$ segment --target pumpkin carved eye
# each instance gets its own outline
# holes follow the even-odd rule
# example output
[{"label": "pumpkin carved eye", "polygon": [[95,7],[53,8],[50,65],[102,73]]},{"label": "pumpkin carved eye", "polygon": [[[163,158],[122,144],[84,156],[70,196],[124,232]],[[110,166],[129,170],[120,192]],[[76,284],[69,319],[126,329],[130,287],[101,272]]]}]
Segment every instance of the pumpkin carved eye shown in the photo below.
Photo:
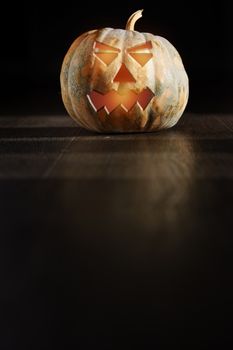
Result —
[{"label": "pumpkin carved eye", "polygon": [[142,66],[143,66],[154,56],[150,53],[130,53],[130,56],[134,59]]},{"label": "pumpkin carved eye", "polygon": [[116,48],[113,47],[96,41],[94,45],[94,53],[97,58],[104,64],[108,66],[109,65],[110,65],[117,56],[120,51],[120,49]]},{"label": "pumpkin carved eye", "polygon": [[143,67],[153,56],[153,54],[148,52],[149,49],[152,49],[152,45],[151,41],[149,41],[147,42],[133,47],[127,50],[128,54],[135,60]]}]

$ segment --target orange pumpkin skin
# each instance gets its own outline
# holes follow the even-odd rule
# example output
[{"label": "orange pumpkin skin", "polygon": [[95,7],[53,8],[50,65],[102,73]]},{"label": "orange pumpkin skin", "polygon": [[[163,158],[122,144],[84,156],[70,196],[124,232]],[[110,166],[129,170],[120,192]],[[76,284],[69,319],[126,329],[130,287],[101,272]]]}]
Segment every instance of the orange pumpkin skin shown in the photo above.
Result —
[{"label": "orange pumpkin skin", "polygon": [[[187,103],[189,90],[188,78],[181,59],[176,49],[164,38],[147,33],[142,33],[131,30],[105,28],[98,30],[94,30],[83,34],[74,41],[67,53],[63,61],[60,78],[62,98],[67,111],[76,122],[84,128],[98,132],[146,132],[169,128],[176,124],[182,115]],[[130,17],[140,16],[139,11]]]}]

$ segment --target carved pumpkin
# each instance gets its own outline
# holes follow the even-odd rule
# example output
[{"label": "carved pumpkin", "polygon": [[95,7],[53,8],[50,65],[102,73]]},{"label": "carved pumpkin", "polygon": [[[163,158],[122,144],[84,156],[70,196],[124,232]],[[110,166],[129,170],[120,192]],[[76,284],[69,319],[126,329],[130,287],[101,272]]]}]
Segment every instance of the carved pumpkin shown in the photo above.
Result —
[{"label": "carved pumpkin", "polygon": [[164,38],[147,33],[141,33],[133,30],[136,20],[142,16],[142,10],[134,13],[129,19],[126,26],[126,30],[106,28],[87,32],[78,37],[71,46],[64,59],[60,76],[62,97],[65,107],[72,118],[82,127],[99,132],[129,132],[152,131],[172,127],[179,120],[186,106],[188,98],[188,78],[180,57],[175,48]]}]

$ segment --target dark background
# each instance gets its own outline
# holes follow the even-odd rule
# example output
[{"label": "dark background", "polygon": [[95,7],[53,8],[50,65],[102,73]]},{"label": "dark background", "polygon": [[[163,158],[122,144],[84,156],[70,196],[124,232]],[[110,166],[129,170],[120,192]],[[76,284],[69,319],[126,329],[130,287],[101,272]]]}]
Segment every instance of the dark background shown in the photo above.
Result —
[{"label": "dark background", "polygon": [[[153,5],[142,1],[79,1],[53,4],[48,1],[1,3],[0,20],[1,44],[0,147],[0,349],[60,349],[102,350],[180,348],[210,349],[214,343],[220,349],[232,349],[233,287],[232,269],[233,265],[232,213],[233,191],[233,122],[232,13],[229,1],[214,2],[200,1],[180,3],[154,0]],[[190,98],[184,118],[173,128],[158,133],[118,135],[99,135],[80,129],[68,116],[61,101],[59,77],[63,57],[75,38],[87,30],[104,27],[124,28],[128,17],[135,11],[144,7],[143,16],[136,25],[136,30],[154,33],[167,38],[180,52],[190,79]]]},{"label": "dark background", "polygon": [[182,58],[190,79],[190,98],[187,110],[194,112],[227,112],[233,109],[231,101],[233,94],[232,84],[233,74],[232,62],[233,58],[231,12],[229,1],[214,2],[204,1],[199,1],[184,3],[171,2],[119,1],[108,2],[104,1],[72,2],[54,5],[48,1],[36,1],[4,4],[1,13],[1,45],[2,49],[1,58],[1,86],[3,99],[0,112],[4,114],[25,113],[65,113],[60,96],[59,75],[63,57],[74,39],[82,33],[89,30],[103,27],[124,28],[128,17],[136,10],[144,8],[143,18],[136,23],[136,30],[148,32],[165,37],[177,48]]}]

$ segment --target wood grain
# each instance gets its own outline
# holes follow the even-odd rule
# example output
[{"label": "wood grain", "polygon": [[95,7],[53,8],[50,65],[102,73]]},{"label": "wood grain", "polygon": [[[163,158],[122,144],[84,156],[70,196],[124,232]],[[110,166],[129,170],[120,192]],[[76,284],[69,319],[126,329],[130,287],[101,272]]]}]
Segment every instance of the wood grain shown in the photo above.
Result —
[{"label": "wood grain", "polygon": [[78,128],[67,116],[0,117],[0,199],[1,236],[0,252],[2,273],[1,302],[1,313],[4,323],[1,347],[13,348],[22,343],[29,344],[33,349],[71,344],[86,349],[94,349],[100,346],[104,349],[128,349],[139,344],[142,349],[165,345],[184,345],[189,346],[190,342],[200,348],[202,344],[228,344],[231,339],[231,322],[233,313],[232,294],[233,243],[232,229],[233,175],[233,115],[204,115],[186,114],[174,129],[153,134],[103,135],[88,132]]}]

